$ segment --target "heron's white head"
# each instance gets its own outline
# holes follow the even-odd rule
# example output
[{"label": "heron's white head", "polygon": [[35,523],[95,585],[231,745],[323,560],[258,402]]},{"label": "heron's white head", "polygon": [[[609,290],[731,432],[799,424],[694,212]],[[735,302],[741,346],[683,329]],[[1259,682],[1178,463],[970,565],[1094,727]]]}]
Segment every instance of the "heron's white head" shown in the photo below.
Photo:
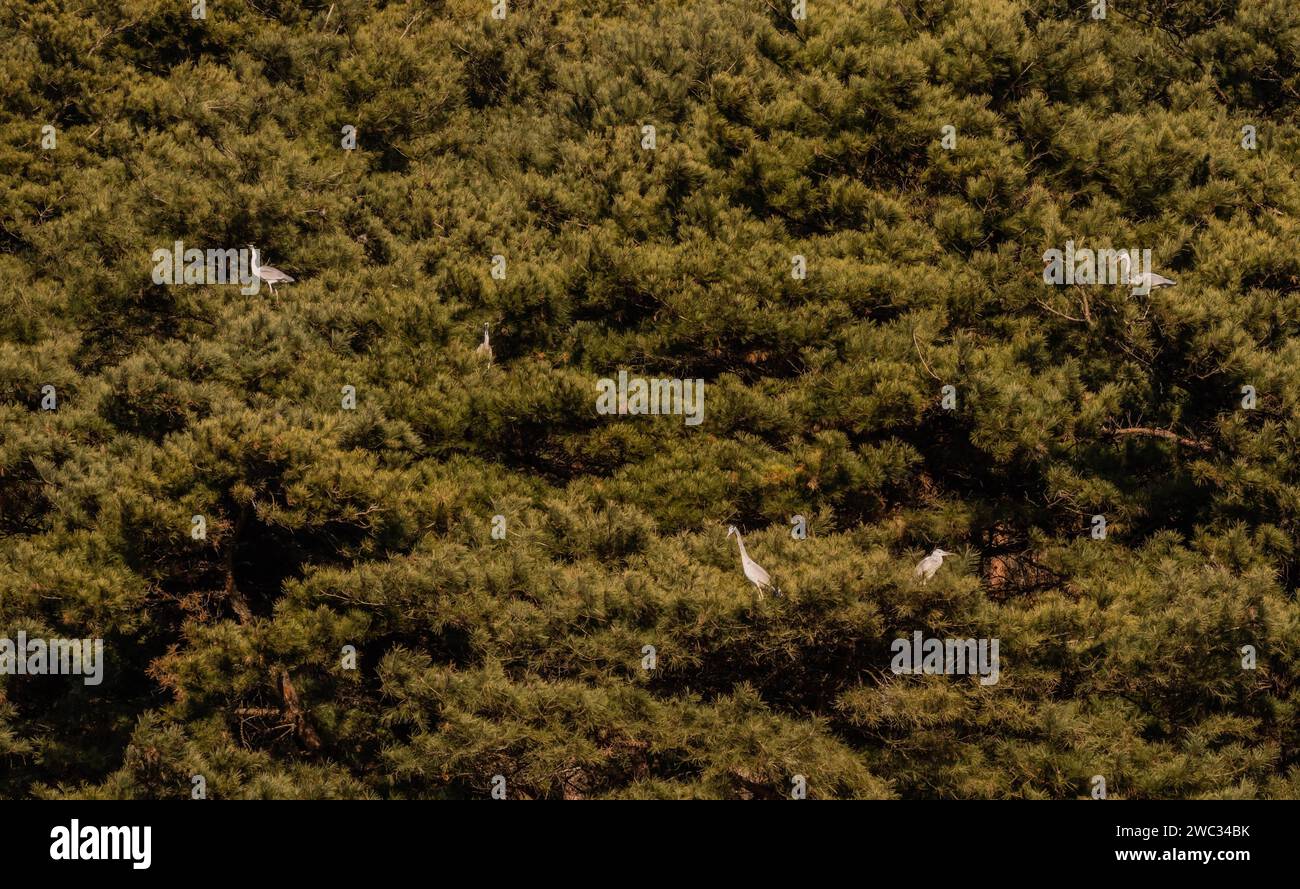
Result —
[{"label": "heron's white head", "polygon": [[727,536],[738,535],[739,533],[737,528],[733,524],[728,526]]},{"label": "heron's white head", "polygon": [[931,554],[932,556],[943,557],[955,555],[954,553],[946,551],[940,548],[935,548]]}]

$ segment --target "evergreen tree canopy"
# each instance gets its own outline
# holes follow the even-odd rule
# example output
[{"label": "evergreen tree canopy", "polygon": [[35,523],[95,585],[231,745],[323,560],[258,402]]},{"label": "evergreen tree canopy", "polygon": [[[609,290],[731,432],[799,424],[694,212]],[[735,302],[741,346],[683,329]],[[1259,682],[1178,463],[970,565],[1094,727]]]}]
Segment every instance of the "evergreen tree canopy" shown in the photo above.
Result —
[{"label": "evergreen tree canopy", "polygon": [[[103,683],[68,675],[0,675],[0,797],[189,798],[200,775],[209,797],[488,798],[499,775],[510,798],[787,798],[801,778],[809,798],[1087,798],[1101,775],[1110,798],[1300,797],[1300,5],[1286,0],[1139,0],[1096,5],[1062,0],[807,0],[676,0],[449,0],[12,2],[0,8],[0,638],[103,639]],[[1127,285],[1045,283],[1045,251],[1149,249],[1151,268],[1177,284],[1134,294]],[[251,293],[237,282],[157,283],[157,254],[257,246],[262,262],[296,279]],[[998,641],[998,679],[893,670],[895,642],[914,637]],[[600,382],[628,378],[701,382],[701,416],[601,413]],[[747,580],[730,524],[772,585]],[[954,552],[928,581],[912,570],[935,547]]]}]

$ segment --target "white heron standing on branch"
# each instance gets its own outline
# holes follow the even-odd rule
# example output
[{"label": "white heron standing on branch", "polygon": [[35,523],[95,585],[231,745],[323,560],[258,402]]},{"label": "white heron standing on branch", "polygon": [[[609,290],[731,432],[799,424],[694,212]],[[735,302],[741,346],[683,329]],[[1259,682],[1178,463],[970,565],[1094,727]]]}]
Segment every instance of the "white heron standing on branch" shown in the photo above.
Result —
[{"label": "white heron standing on branch", "polygon": [[728,527],[728,536],[736,536],[740,553],[742,566],[745,575],[756,587],[761,599],[766,589],[771,589],[775,595],[780,596],[780,590],[772,585],[769,573],[751,559],[747,552],[740,533],[734,525]]},{"label": "white heron standing on branch", "polygon": [[287,283],[294,282],[294,278],[276,268],[260,265],[260,254],[257,248],[250,244],[248,246],[251,252],[251,271],[254,277],[266,282],[270,288],[272,295],[275,293],[274,288],[274,283]]},{"label": "white heron standing on branch", "polygon": [[1126,281],[1135,288],[1135,292],[1147,293],[1151,290],[1166,286],[1174,286],[1176,282],[1150,270],[1136,274],[1132,274],[1132,259],[1127,251],[1119,251],[1118,265],[1122,281]]},{"label": "white heron standing on branch", "polygon": [[493,351],[490,344],[489,337],[489,325],[485,323],[484,328],[483,342],[475,349],[475,354],[486,358],[488,364],[491,365],[493,358]]},{"label": "white heron standing on branch", "polygon": [[932,552],[918,563],[914,572],[915,576],[921,578],[923,585],[936,574],[942,564],[944,557],[955,555],[955,554],[936,547]]}]

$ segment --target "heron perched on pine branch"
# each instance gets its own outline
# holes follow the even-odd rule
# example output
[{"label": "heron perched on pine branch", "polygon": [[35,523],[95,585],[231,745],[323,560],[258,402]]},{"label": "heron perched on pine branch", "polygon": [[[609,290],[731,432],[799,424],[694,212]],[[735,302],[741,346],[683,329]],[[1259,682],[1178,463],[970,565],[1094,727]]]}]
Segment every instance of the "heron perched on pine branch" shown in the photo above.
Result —
[{"label": "heron perched on pine branch", "polygon": [[771,589],[775,595],[779,596],[781,591],[772,585],[771,578],[767,571],[753,561],[748,554],[739,530],[734,525],[728,527],[728,536],[735,536],[738,544],[742,566],[746,578],[756,586],[760,599],[766,590]]},{"label": "heron perched on pine branch", "polygon": [[485,323],[484,327],[483,342],[475,349],[475,354],[486,358],[487,363],[490,365],[493,359],[493,351],[490,344],[489,337],[489,325]]},{"label": "heron perched on pine branch", "polygon": [[914,572],[915,576],[921,578],[923,586],[935,575],[941,566],[944,557],[956,554],[937,548],[918,563]]},{"label": "heron perched on pine branch", "polygon": [[1121,280],[1126,281],[1134,287],[1147,292],[1161,287],[1177,285],[1175,281],[1148,270],[1135,275],[1132,274],[1132,260],[1127,251],[1120,251],[1118,261],[1119,269],[1122,276]]},{"label": "heron perched on pine branch", "polygon": [[251,252],[251,271],[254,277],[267,283],[273,296],[275,294],[274,283],[287,283],[294,282],[294,278],[276,268],[260,265],[260,251],[250,243],[248,246]]}]

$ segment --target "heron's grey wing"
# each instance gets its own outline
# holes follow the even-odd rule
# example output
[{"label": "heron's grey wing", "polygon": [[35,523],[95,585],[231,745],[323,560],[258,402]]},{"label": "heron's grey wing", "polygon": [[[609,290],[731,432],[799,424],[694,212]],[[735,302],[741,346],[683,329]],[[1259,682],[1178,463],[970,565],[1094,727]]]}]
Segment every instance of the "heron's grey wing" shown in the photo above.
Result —
[{"label": "heron's grey wing", "polygon": [[1155,273],[1149,273],[1148,278],[1150,288],[1156,288],[1166,286],[1172,286],[1177,283],[1172,280]]}]

